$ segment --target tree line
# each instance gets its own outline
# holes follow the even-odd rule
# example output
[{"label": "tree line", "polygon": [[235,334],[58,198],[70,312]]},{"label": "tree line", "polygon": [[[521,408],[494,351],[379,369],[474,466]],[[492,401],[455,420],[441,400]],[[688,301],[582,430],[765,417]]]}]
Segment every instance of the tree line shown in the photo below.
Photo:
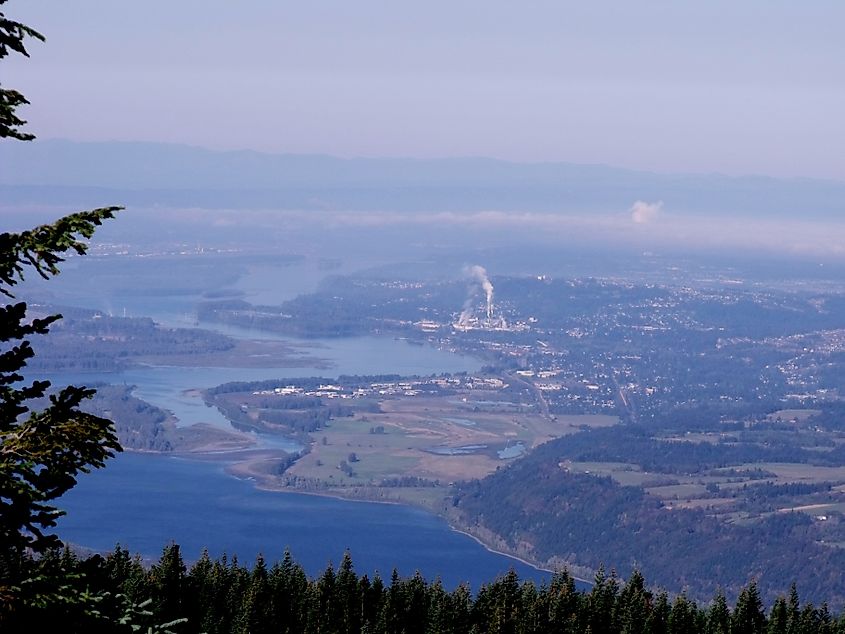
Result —
[{"label": "tree line", "polygon": [[49,577],[77,587],[74,595],[88,597],[87,603],[48,602],[29,612],[19,612],[7,631],[24,624],[26,631],[49,631],[60,622],[62,631],[109,632],[154,631],[224,633],[370,633],[539,634],[543,633],[758,634],[845,633],[845,615],[832,615],[826,605],[802,604],[794,584],[766,610],[755,583],[744,586],[732,608],[720,592],[707,604],[699,604],[684,595],[673,596],[649,588],[643,576],[635,571],[625,582],[600,568],[590,589],[578,589],[574,579],[565,569],[541,584],[521,580],[513,570],[473,592],[466,584],[450,590],[437,580],[428,582],[419,572],[403,579],[394,571],[389,580],[356,572],[348,552],[336,569],[331,563],[317,576],[310,579],[287,551],[281,560],[269,565],[260,555],[251,567],[241,564],[236,557],[213,559],[206,553],[188,567],[177,544],[169,544],[158,561],[147,568],[120,545],[107,555],[78,556],[69,550],[54,550],[31,562],[36,578]]}]

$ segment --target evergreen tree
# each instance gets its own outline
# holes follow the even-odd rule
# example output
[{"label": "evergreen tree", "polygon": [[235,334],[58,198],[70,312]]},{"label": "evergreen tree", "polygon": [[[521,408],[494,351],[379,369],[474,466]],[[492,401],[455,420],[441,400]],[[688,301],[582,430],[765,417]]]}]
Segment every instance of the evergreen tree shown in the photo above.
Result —
[{"label": "evergreen tree", "polygon": [[582,610],[581,605],[581,595],[576,589],[574,580],[568,571],[566,570],[554,574],[547,590],[540,595],[546,597],[548,623],[561,632],[577,632],[581,631],[579,616]]},{"label": "evergreen tree", "polygon": [[228,624],[222,631],[231,632],[237,623],[243,607],[243,599],[248,589],[250,578],[250,573],[246,568],[240,565],[237,556],[233,555],[227,570],[225,594],[223,604],[227,613],[226,617]]},{"label": "evergreen tree", "polygon": [[833,632],[834,626],[834,620],[825,601],[817,611],[819,629],[820,634],[827,634]]},{"label": "evergreen tree", "polygon": [[362,629],[373,632],[379,631],[379,627],[385,607],[385,598],[386,592],[383,581],[377,573],[371,582],[366,575],[359,581],[359,586],[362,597],[362,613],[363,625]]},{"label": "evergreen tree", "polygon": [[118,544],[112,552],[105,559],[104,568],[109,580],[110,587],[126,597],[132,602],[139,603],[146,599],[146,585],[145,572],[137,556],[133,557],[127,549],[122,547]]},{"label": "evergreen tree", "polygon": [[336,592],[343,616],[344,632],[359,632],[361,627],[363,607],[358,585],[358,578],[354,571],[350,553],[346,551],[341,562],[336,579]]},{"label": "evergreen tree", "polygon": [[707,613],[706,634],[731,634],[731,617],[724,594],[720,590],[711,604]]},{"label": "evergreen tree", "polygon": [[343,606],[338,596],[337,589],[337,578],[333,567],[330,563],[317,582],[317,596],[316,631],[325,632],[343,632]]},{"label": "evergreen tree", "polygon": [[286,550],[281,563],[275,565],[271,568],[269,576],[271,599],[273,603],[273,610],[279,624],[279,632],[293,633],[305,631],[310,611],[310,587],[306,576],[301,567],[293,561],[290,551]]},{"label": "evergreen tree", "polygon": [[450,596],[450,602],[452,617],[452,631],[455,634],[467,634],[471,631],[472,625],[472,619],[471,615],[472,605],[472,599],[470,590],[467,585],[460,585],[454,590]]},{"label": "evergreen tree", "polygon": [[808,603],[801,611],[798,631],[802,633],[808,633],[810,632],[817,633],[821,631],[821,623],[818,612],[814,607],[812,603]]},{"label": "evergreen tree", "polygon": [[793,581],[790,587],[788,602],[786,608],[786,630],[787,634],[799,634],[801,627],[800,617],[801,611],[800,602],[796,585]]},{"label": "evergreen tree", "polygon": [[404,602],[403,591],[400,577],[397,570],[393,569],[391,576],[391,580],[386,592],[386,599],[379,625],[380,631],[391,632],[403,632],[404,620]]},{"label": "evergreen tree", "polygon": [[372,587],[369,577],[365,574],[360,577],[357,582],[356,592],[359,599],[361,631],[370,632],[377,618],[377,610],[373,610],[370,601],[370,594]]},{"label": "evergreen tree", "polygon": [[645,582],[641,573],[635,570],[624,585],[617,600],[617,616],[616,620],[620,625],[622,634],[640,634],[645,631],[652,598],[651,593],[645,589]]},{"label": "evergreen tree", "polygon": [[540,600],[540,595],[534,583],[524,582],[520,588],[519,604],[521,605],[519,619],[517,623],[517,632],[521,634],[532,634],[544,631],[545,618],[543,612],[543,607]]},{"label": "evergreen tree", "polygon": [[668,629],[671,634],[686,634],[692,632],[701,631],[698,617],[699,611],[695,603],[682,594],[676,598],[672,606],[668,622]]},{"label": "evergreen tree", "polygon": [[731,619],[731,634],[762,634],[766,628],[766,620],[756,583],[752,582],[741,591]]},{"label": "evergreen tree", "polygon": [[276,631],[276,621],[270,600],[270,591],[269,576],[263,556],[259,554],[249,576],[249,581],[239,611],[239,615],[233,631],[239,634],[262,634]]},{"label": "evergreen tree", "polygon": [[654,605],[649,615],[647,623],[647,631],[651,634],[667,634],[669,631],[669,621],[671,613],[667,592],[660,592],[654,602]]},{"label": "evergreen tree", "polygon": [[209,579],[210,587],[208,591],[211,598],[212,609],[201,616],[202,631],[211,634],[229,632],[232,618],[230,607],[230,594],[231,578],[229,562],[225,554],[213,563]]},{"label": "evergreen tree", "polygon": [[500,634],[510,634],[516,632],[521,618],[521,600],[518,576],[512,568],[505,576],[481,588],[474,611],[474,621],[483,631]]},{"label": "evergreen tree", "polygon": [[85,612],[95,610],[94,606],[81,601],[75,601],[70,605],[62,605],[61,596],[72,594],[78,594],[83,590],[78,587],[80,580],[76,568],[77,558],[66,549],[55,548],[41,554],[39,559],[26,558],[28,573],[26,593],[36,600],[14,606],[13,620],[4,623],[1,631],[18,631],[25,632],[29,627],[41,630],[49,629],[52,623],[64,622],[74,628],[83,625],[90,626],[90,620],[86,618]]},{"label": "evergreen tree", "polygon": [[788,621],[788,610],[786,600],[781,596],[776,599],[770,612],[767,630],[768,634],[786,634]]},{"label": "evergreen tree", "polygon": [[186,608],[183,604],[186,576],[186,567],[181,556],[180,547],[174,542],[164,548],[162,555],[157,564],[152,567],[149,575],[154,604],[155,615],[161,620],[167,622],[185,617]]},{"label": "evergreen tree", "polygon": [[[24,132],[20,128],[27,123],[17,115],[16,109],[19,107],[30,103],[19,91],[0,87],[0,138],[9,138],[26,141],[34,139],[34,135]],[[29,57],[26,47],[27,37],[42,41],[46,40],[43,35],[26,25],[7,18],[4,13],[0,11],[0,59],[4,58],[13,52]],[[0,5],[5,4],[6,0],[0,0]]]},{"label": "evergreen tree", "polygon": [[420,572],[416,571],[413,577],[404,581],[402,592],[404,603],[404,612],[403,617],[404,631],[410,634],[422,634],[426,631],[426,627],[429,617],[428,611],[429,607],[428,584]]},{"label": "evergreen tree", "polygon": [[207,550],[203,550],[201,556],[191,567],[188,573],[186,583],[187,590],[185,605],[185,612],[190,623],[201,631],[211,633],[216,631],[215,626],[219,619],[217,607],[217,596],[214,575],[215,567],[210,558]]},{"label": "evergreen tree", "polygon": [[615,607],[618,590],[618,583],[615,571],[612,571],[610,577],[606,576],[603,566],[600,566],[595,576],[593,588],[588,596],[588,626],[592,634],[608,634],[615,633],[618,629],[615,619]]},{"label": "evergreen tree", "polygon": [[[47,408],[37,412],[30,408],[33,400],[48,397],[49,381],[26,381],[22,371],[34,353],[29,337],[46,334],[59,315],[30,319],[25,302],[14,302],[13,288],[29,269],[45,279],[55,276],[66,252],[84,254],[87,248],[86,240],[105,219],[112,218],[118,207],[109,207],[75,214],[28,231],[0,234],[0,293],[10,301],[0,308],[0,624],[7,632],[23,626],[16,619],[33,606],[67,608],[77,601],[88,601],[87,611],[95,612],[94,598],[84,594],[84,584],[63,582],[57,577],[53,585],[47,578],[36,579],[30,552],[42,554],[59,545],[58,537],[48,532],[63,513],[52,503],[75,485],[78,474],[103,466],[106,459],[120,449],[111,421],[81,412],[78,405],[93,394],[93,390],[71,386],[49,396]],[[16,90],[0,87],[0,139],[32,140],[33,135],[20,130],[26,122],[17,115],[17,108],[29,102]],[[27,39],[45,40],[39,32],[0,13],[0,61],[12,53],[28,56]]]}]

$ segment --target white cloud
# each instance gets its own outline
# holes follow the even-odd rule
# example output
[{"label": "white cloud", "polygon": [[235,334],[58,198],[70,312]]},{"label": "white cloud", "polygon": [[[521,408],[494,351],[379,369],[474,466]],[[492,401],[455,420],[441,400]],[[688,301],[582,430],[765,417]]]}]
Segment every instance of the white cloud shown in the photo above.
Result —
[{"label": "white cloud", "polygon": [[664,203],[661,201],[650,203],[638,200],[633,204],[629,210],[631,214],[632,221],[637,224],[647,224],[655,221],[660,214]]}]

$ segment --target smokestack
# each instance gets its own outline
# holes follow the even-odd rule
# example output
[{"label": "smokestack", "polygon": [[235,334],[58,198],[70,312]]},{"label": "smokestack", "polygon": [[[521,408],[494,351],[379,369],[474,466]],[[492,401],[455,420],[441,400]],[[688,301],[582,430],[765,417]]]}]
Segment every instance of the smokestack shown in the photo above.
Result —
[{"label": "smokestack", "polygon": [[[487,269],[477,264],[469,268],[469,273],[478,283],[484,291],[484,295],[486,300],[487,312],[487,319],[493,319],[493,284],[490,283],[490,278],[487,277]],[[468,320],[471,312],[472,298],[471,295],[464,306],[464,311],[461,315],[461,321],[464,321],[464,314]]]},{"label": "smokestack", "polygon": [[[465,267],[464,273],[472,279],[468,289],[468,295],[463,305],[455,327],[464,330],[475,327],[487,328],[493,325],[494,297],[493,286],[484,267],[477,265]],[[483,321],[478,318],[477,300],[480,288],[485,293],[485,311],[486,317]]]},{"label": "smokestack", "polygon": [[486,315],[488,320],[492,318],[493,310],[493,286],[488,277],[486,269],[483,266],[475,265],[470,268],[470,273],[480,284],[486,296]]}]

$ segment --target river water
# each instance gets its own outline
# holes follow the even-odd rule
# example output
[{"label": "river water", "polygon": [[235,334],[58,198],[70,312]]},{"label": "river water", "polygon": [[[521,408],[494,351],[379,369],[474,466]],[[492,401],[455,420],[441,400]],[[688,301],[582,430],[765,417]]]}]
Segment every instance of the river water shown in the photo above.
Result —
[{"label": "river water", "polygon": [[110,550],[117,542],[148,557],[159,556],[164,545],[172,541],[179,543],[187,560],[196,559],[205,547],[214,556],[236,553],[242,562],[251,563],[259,552],[269,560],[279,559],[287,547],[309,575],[318,575],[330,561],[336,566],[346,549],[351,553],[358,572],[371,575],[376,571],[388,579],[394,567],[404,576],[419,570],[429,579],[440,578],[450,589],[467,581],[475,590],[513,567],[521,577],[539,581],[549,576],[516,560],[490,552],[468,536],[451,530],[443,520],[423,511],[404,506],[350,501],[293,493],[275,493],[256,489],[252,483],[226,475],[223,464],[155,455],[123,454],[110,461],[106,468],[86,476],[60,501],[69,514],[60,521],[60,535],[67,540],[99,550]]},{"label": "river water", "polygon": [[[197,558],[204,547],[213,555],[237,554],[242,561],[250,561],[260,552],[271,560],[280,557],[286,546],[311,575],[320,572],[330,560],[336,564],[348,548],[359,572],[379,572],[387,578],[395,566],[404,576],[418,569],[429,579],[439,577],[450,587],[467,581],[475,588],[514,567],[524,578],[542,579],[548,575],[514,559],[490,552],[470,537],[451,530],[444,521],[428,513],[404,506],[356,502],[291,493],[272,493],[256,489],[252,483],[226,475],[223,463],[145,454],[124,454],[108,462],[107,468],[81,477],[79,484],[60,501],[68,515],[58,524],[61,538],[97,550],[110,550],[117,542],[146,557],[156,558],[168,541],[180,542],[188,559]],[[210,387],[229,381],[348,374],[426,374],[477,370],[480,363],[475,359],[390,338],[360,337],[291,343],[308,346],[315,357],[330,361],[332,368],[257,368],[141,367],[117,374],[52,376],[54,383],[99,381],[134,385],[136,396],[173,412],[183,425],[204,422],[228,427],[228,421],[187,390]],[[276,271],[261,266],[237,282],[249,300],[278,301],[316,286],[321,275],[307,262]],[[130,305],[132,314],[142,313],[168,325],[192,325],[191,302],[197,298],[147,294],[140,303],[132,303],[130,295],[113,292],[102,297],[87,295],[78,303],[92,307]],[[257,333],[220,328],[229,335],[260,338]],[[270,293],[266,280],[292,279],[289,287],[277,283]],[[297,266],[304,267],[305,275],[296,277]]]},{"label": "river water", "polygon": [[[300,341],[287,339],[297,345],[307,346],[316,366],[321,361],[329,361],[331,368],[315,367],[248,368],[152,366],[134,368],[118,373],[64,373],[47,377],[56,385],[66,384],[119,383],[135,386],[134,395],[173,413],[183,425],[206,423],[225,428],[231,428],[228,421],[214,408],[207,407],[201,397],[192,390],[209,388],[231,381],[256,381],[269,379],[320,376],[330,378],[343,374],[360,375],[391,373],[406,375],[426,375],[443,372],[476,371],[481,363],[476,359],[425,346],[412,345],[402,340],[368,336],[351,338]],[[226,328],[220,331],[231,335],[270,338],[278,338],[271,335]]]}]

